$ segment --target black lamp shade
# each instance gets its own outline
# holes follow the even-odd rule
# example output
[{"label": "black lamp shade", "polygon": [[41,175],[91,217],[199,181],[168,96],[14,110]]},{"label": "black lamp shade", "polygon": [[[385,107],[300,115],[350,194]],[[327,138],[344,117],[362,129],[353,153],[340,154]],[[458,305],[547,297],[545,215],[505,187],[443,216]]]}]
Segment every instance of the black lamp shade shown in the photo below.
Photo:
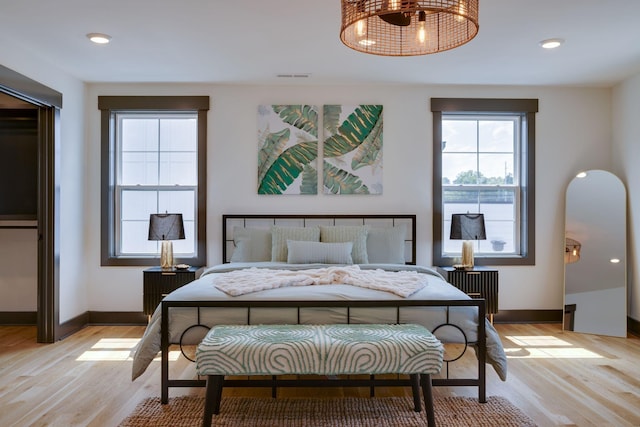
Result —
[{"label": "black lamp shade", "polygon": [[166,213],[164,214],[152,214],[150,215],[148,240],[174,240],[185,239],[184,227],[182,214],[172,214]]},{"label": "black lamp shade", "polygon": [[450,240],[485,240],[486,236],[484,218],[484,214],[452,214],[451,223]]}]

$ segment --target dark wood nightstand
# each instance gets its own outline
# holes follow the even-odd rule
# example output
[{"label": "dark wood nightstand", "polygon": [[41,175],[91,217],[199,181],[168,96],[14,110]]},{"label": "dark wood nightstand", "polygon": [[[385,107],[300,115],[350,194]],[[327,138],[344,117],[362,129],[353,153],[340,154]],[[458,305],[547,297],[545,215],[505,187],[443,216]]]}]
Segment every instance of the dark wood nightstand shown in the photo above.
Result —
[{"label": "dark wood nightstand", "polygon": [[144,314],[151,316],[160,302],[167,294],[196,279],[198,271],[202,267],[193,266],[183,270],[174,269],[170,270],[163,270],[161,267],[157,266],[143,270],[143,308]]},{"label": "dark wood nightstand", "polygon": [[443,275],[446,280],[473,298],[483,298],[486,302],[486,311],[489,316],[491,323],[493,323],[493,315],[498,313],[498,270],[493,268],[478,266],[471,269],[456,269],[452,267],[438,267],[438,272]]}]

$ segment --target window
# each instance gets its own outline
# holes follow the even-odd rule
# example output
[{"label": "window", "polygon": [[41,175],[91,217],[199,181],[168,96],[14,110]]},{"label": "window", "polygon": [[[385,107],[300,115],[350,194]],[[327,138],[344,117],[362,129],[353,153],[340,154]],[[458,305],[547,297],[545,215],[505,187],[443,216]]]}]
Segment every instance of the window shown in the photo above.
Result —
[{"label": "window", "polygon": [[155,265],[159,264],[160,242],[148,240],[149,215],[153,213],[182,213],[186,239],[173,241],[174,262],[195,265],[206,265],[206,118],[209,102],[209,97],[99,97],[99,107],[101,111],[102,177],[102,234],[101,239],[102,265]]},{"label": "window", "polygon": [[431,103],[433,118],[434,162],[433,175],[433,237],[433,264],[438,265],[453,265],[455,259],[461,257],[461,242],[449,239],[452,213],[484,213],[487,240],[474,241],[475,263],[479,265],[533,265],[535,261],[535,205],[534,165],[535,157],[535,114],[538,109],[538,100],[488,99],[448,99],[432,98]]}]

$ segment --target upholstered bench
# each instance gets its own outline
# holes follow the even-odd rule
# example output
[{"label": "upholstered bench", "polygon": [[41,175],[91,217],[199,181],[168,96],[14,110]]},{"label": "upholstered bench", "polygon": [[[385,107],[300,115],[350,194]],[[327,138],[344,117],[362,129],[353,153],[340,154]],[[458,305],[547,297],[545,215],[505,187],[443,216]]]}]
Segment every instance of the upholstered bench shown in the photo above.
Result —
[{"label": "upholstered bench", "polygon": [[431,381],[431,374],[439,373],[443,360],[443,346],[425,327],[412,324],[331,324],[325,325],[226,325],[213,327],[199,345],[196,352],[196,362],[198,375],[207,376],[206,399],[202,426],[210,426],[213,414],[219,413],[224,375],[265,375],[310,374],[331,376],[353,374],[410,374],[416,412],[420,410],[420,384],[422,388],[429,427],[435,425]]}]

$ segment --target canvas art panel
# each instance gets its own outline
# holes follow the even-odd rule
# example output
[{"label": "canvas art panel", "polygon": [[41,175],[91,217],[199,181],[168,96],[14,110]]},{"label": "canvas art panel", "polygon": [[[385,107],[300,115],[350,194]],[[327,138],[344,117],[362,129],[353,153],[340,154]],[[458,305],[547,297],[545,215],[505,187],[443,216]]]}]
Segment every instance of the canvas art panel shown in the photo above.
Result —
[{"label": "canvas art panel", "polygon": [[318,173],[317,168],[318,146],[318,107],[310,105],[260,105],[258,111],[258,194],[318,194]]},{"label": "canvas art panel", "polygon": [[382,194],[383,186],[383,165],[382,161],[383,135],[383,105],[323,105],[323,186],[325,194]]}]

